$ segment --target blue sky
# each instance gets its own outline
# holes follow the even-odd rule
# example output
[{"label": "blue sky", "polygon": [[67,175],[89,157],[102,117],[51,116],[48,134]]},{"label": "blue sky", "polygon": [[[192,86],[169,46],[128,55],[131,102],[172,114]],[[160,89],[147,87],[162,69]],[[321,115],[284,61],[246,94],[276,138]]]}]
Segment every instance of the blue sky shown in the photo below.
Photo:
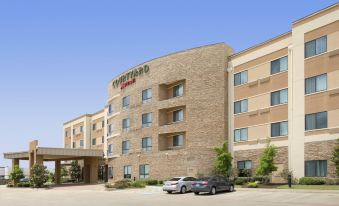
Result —
[{"label": "blue sky", "polygon": [[107,98],[108,82],[115,76],[131,67],[156,57],[180,50],[218,42],[225,42],[238,51],[242,50],[290,30],[292,22],[313,12],[333,4],[336,0],[309,0],[259,1],[177,0],[164,1],[154,0],[135,1],[129,0],[118,1],[98,0],[54,0],[49,1],[25,0],[0,0],[0,140],[0,166],[10,166],[11,162],[3,160],[2,152],[27,150],[29,140],[38,139],[41,146],[62,147],[62,126],[63,122],[85,113],[95,112],[103,107]]}]

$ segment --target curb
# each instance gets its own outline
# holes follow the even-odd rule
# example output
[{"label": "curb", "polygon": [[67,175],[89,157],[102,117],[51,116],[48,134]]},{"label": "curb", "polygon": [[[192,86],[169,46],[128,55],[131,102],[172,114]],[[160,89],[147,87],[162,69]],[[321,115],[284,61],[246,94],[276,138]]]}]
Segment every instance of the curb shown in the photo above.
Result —
[{"label": "curb", "polygon": [[235,188],[236,191],[242,191],[265,192],[279,192],[296,193],[328,193],[339,194],[339,190],[317,190],[309,189],[311,190],[299,189],[272,189],[248,188]]}]

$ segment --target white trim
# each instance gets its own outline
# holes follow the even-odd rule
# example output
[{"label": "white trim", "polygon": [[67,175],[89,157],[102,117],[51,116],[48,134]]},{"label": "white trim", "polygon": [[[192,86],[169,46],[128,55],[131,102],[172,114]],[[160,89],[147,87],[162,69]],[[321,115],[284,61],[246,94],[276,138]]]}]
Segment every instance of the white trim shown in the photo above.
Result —
[{"label": "white trim", "polygon": [[[265,148],[267,144],[265,143],[257,143],[259,144],[249,145],[234,145],[233,147],[235,152],[236,151],[250,150],[255,149],[261,149]],[[272,145],[274,145],[278,147],[283,147],[288,146],[288,141],[286,140],[281,140],[283,141],[279,141],[271,142]]]}]

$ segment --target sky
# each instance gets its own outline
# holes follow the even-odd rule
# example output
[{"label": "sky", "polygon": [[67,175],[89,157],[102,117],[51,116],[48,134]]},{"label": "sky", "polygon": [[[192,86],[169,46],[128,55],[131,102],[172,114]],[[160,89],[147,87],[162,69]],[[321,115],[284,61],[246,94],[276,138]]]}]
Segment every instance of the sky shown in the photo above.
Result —
[{"label": "sky", "polygon": [[239,0],[235,1],[217,0],[141,0],[49,0],[0,0],[0,143],[0,166],[11,166],[11,162],[3,159],[3,152],[28,150],[28,142],[38,138],[40,146],[53,147],[62,147],[63,141],[62,127],[64,122],[86,113],[93,113],[103,108],[108,97],[108,82],[116,76],[134,66],[154,58],[185,49],[221,42],[228,44],[237,52],[291,30],[292,22],[307,15],[337,2],[333,0]]}]

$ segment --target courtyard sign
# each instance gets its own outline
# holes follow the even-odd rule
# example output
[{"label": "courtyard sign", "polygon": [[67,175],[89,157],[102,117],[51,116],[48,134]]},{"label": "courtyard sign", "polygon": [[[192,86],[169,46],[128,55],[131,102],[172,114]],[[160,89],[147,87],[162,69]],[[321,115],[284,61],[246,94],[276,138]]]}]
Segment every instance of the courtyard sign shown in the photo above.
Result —
[{"label": "courtyard sign", "polygon": [[113,81],[113,87],[116,88],[120,86],[121,84],[121,87],[119,88],[123,89],[128,86],[135,83],[136,82],[136,78],[144,73],[148,73],[149,71],[150,70],[148,65],[144,65],[143,67],[140,67],[130,71],[127,73],[122,75],[118,78]]}]

